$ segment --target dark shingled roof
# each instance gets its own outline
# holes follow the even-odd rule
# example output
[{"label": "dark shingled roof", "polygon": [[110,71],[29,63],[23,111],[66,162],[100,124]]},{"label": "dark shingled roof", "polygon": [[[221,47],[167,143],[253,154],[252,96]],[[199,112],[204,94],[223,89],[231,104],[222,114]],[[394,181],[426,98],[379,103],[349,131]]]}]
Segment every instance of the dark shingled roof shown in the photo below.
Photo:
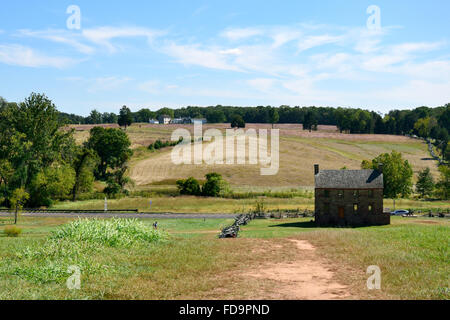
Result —
[{"label": "dark shingled roof", "polygon": [[372,189],[383,188],[383,175],[377,170],[321,170],[315,177],[315,188],[350,189]]}]

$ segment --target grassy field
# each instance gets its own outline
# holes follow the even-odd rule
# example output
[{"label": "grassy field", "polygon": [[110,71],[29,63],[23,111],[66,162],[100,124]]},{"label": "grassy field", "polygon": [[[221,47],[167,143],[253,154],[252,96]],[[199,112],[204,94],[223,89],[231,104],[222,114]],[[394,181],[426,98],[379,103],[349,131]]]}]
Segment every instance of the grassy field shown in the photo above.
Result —
[{"label": "grassy field", "polygon": [[[69,273],[57,276],[54,270],[64,271],[67,265],[78,263],[83,250],[91,250],[83,247],[79,255],[63,257],[41,256],[35,254],[48,246],[50,232],[71,221],[67,218],[24,218],[19,219],[19,227],[23,228],[23,234],[17,238],[5,238],[2,231],[11,219],[0,218],[0,299],[232,299],[251,299],[279,289],[279,285],[271,280],[248,277],[244,274],[275,264],[290,264],[296,259],[301,259],[291,240],[305,240],[313,244],[321,258],[334,273],[336,280],[349,287],[350,294],[349,299],[369,298],[378,299],[388,298],[399,299],[449,299],[449,239],[450,225],[448,221],[439,219],[407,219],[394,217],[390,226],[349,229],[335,228],[320,229],[315,227],[306,219],[256,220],[244,227],[238,239],[217,240],[218,231],[232,220],[159,220],[160,229],[168,234],[168,239],[160,242],[136,244],[130,247],[114,247],[98,245],[89,255],[90,267],[81,270],[81,290],[67,290],[65,283]],[[382,271],[382,289],[376,292],[367,290],[365,269],[370,265],[378,265]],[[143,221],[148,225],[154,221]],[[69,250],[63,246],[59,250]]]},{"label": "grassy field", "polygon": [[[314,199],[311,197],[298,197],[288,198],[268,197],[256,199],[233,199],[184,196],[171,197],[165,196],[157,196],[153,197],[128,197],[120,199],[112,199],[108,200],[108,209],[137,209],[141,212],[163,212],[186,213],[246,213],[255,208],[256,201],[264,201],[264,206],[268,211],[275,210],[314,210]],[[438,208],[450,210],[450,201],[429,201],[405,199],[398,199],[396,202],[396,209],[408,209],[425,210]],[[87,200],[74,202],[68,201],[55,204],[52,208],[55,209],[104,210],[104,200]],[[394,209],[393,200],[384,199],[384,207]],[[152,201],[151,207],[150,200]]]},{"label": "grassy field", "polygon": [[[324,169],[339,169],[345,166],[349,169],[359,169],[362,160],[371,159],[382,153],[389,152],[393,150],[399,151],[412,165],[415,173],[426,167],[430,167],[432,174],[438,178],[436,162],[430,159],[426,144],[422,141],[401,136],[360,134],[340,134],[333,126],[320,126],[317,132],[302,131],[301,125],[287,125],[281,124],[276,126],[280,131],[280,166],[278,174],[273,176],[260,176],[260,165],[206,165],[173,165],[171,159],[171,147],[153,153],[145,148],[157,139],[170,140],[171,133],[177,128],[181,127],[193,131],[193,125],[165,125],[135,124],[126,130],[132,142],[135,153],[131,162],[131,177],[136,181],[136,189],[151,189],[154,183],[160,184],[165,181],[173,181],[191,176],[202,179],[206,173],[214,171],[221,173],[233,187],[264,187],[268,189],[279,187],[313,187],[313,165],[317,163]],[[80,142],[86,140],[88,136],[88,130],[93,126],[76,126],[76,140]],[[223,131],[229,126],[224,124],[205,125],[203,129],[217,128]],[[263,129],[269,129],[271,125],[261,124],[249,124],[246,128]]]}]

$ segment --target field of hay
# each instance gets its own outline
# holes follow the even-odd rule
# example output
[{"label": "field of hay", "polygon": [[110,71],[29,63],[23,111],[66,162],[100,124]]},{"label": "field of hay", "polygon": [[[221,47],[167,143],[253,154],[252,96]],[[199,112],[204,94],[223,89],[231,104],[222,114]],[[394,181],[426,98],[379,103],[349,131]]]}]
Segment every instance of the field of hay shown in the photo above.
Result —
[{"label": "field of hay", "polygon": [[[312,187],[314,182],[313,169],[314,164],[319,164],[321,169],[339,169],[343,167],[350,169],[359,169],[362,160],[371,159],[382,153],[389,152],[393,150],[400,152],[412,164],[415,174],[428,166],[436,178],[438,177],[436,162],[430,158],[426,145],[423,141],[401,136],[387,135],[353,134],[340,134],[334,126],[319,126],[319,130],[315,132],[302,131],[302,125],[286,124],[280,124],[275,126],[280,132],[280,164],[278,174],[271,176],[262,176],[260,172],[261,164],[248,164],[248,147],[246,154],[246,165],[236,164],[235,160],[233,165],[221,164],[208,165],[204,163],[200,165],[174,165],[171,160],[171,154],[172,148],[151,152],[146,149],[148,145],[158,139],[169,140],[173,131],[178,128],[184,128],[193,133],[193,125],[166,125],[134,124],[126,130],[132,142],[132,147],[135,151],[131,164],[131,177],[136,183],[136,188],[144,188],[169,181],[167,184],[173,184],[177,179],[186,178],[192,176],[199,179],[203,178],[205,174],[213,171],[221,173],[233,188],[290,187]],[[88,138],[88,131],[92,126],[81,126],[75,126],[77,142],[81,142]],[[225,124],[209,125],[203,125],[203,130],[216,128],[224,132],[230,126]],[[272,125],[266,124],[249,124],[246,129],[270,129]]]}]

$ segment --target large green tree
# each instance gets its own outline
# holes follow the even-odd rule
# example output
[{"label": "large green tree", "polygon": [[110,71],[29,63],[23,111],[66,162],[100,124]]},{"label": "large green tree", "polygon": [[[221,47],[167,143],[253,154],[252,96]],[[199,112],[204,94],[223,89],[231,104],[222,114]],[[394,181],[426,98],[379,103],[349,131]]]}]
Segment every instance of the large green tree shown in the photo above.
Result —
[{"label": "large green tree", "polygon": [[165,108],[167,107],[159,109],[156,113],[156,117],[159,117],[163,115],[166,115],[172,118],[174,118],[174,116],[175,114],[173,109],[167,108]]},{"label": "large green tree", "polygon": [[406,197],[410,195],[412,191],[412,183],[413,171],[411,166],[408,161],[403,159],[401,153],[394,151],[391,153],[385,153],[378,156],[370,161],[362,161],[362,169],[379,169],[381,164],[383,168],[384,192],[385,198],[395,199],[399,197]]},{"label": "large green tree", "polygon": [[226,118],[224,113],[222,110],[218,109],[212,109],[208,111],[206,115],[206,120],[207,118],[208,123],[221,123],[225,122]]},{"label": "large green tree", "polygon": [[[3,167],[2,188],[3,194],[8,198],[15,189],[23,188],[31,196],[29,202],[39,206],[41,204],[33,198],[34,192],[33,188],[36,177],[43,172],[45,168],[64,166],[70,165],[74,159],[73,151],[75,144],[73,137],[73,131],[62,128],[58,111],[52,101],[42,94],[32,93],[25,101],[18,104],[14,103],[9,103],[3,106],[0,111],[0,158]],[[11,168],[13,174],[4,174],[10,171],[6,168]]]},{"label": "large green tree", "polygon": [[132,154],[132,150],[130,148],[131,143],[126,133],[120,129],[112,128],[95,127],[90,130],[90,136],[85,145],[86,147],[95,151],[99,157],[99,161],[96,173],[97,173],[97,178],[104,179],[108,178],[106,174],[108,169],[114,170],[118,168],[128,161]]}]

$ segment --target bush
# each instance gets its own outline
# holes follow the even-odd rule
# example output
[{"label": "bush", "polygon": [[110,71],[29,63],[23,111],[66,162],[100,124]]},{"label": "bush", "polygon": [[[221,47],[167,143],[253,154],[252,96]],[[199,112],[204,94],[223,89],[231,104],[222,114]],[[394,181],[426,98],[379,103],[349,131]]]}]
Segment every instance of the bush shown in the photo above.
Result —
[{"label": "bush", "polygon": [[222,176],[220,174],[216,173],[210,173],[206,175],[207,182],[203,185],[202,192],[203,196],[217,197],[221,196],[228,192],[229,192],[229,187],[227,182],[223,180]]},{"label": "bush", "polygon": [[22,233],[22,229],[16,226],[7,226],[6,228],[5,226],[4,233],[5,233],[7,237],[17,237]]},{"label": "bush", "polygon": [[82,241],[86,241],[90,243],[96,243],[111,247],[128,247],[137,242],[154,242],[160,240],[164,237],[163,233],[153,229],[136,219],[126,219],[115,218],[107,220],[87,219],[79,219],[68,224],[56,231],[52,233],[50,239],[57,240]]},{"label": "bush", "polygon": [[1,272],[37,283],[64,283],[70,275],[68,267],[74,265],[78,266],[84,274],[91,274],[108,273],[110,269],[103,263],[97,262],[94,257],[103,252],[106,247],[125,248],[132,246],[147,246],[163,240],[167,238],[166,233],[153,228],[136,219],[119,219],[106,220],[90,219],[79,219],[61,227],[52,233],[44,243],[36,242],[27,247],[13,253],[2,265],[8,265],[6,269],[2,268]]},{"label": "bush", "polygon": [[120,193],[121,193],[122,189],[120,185],[111,179],[109,179],[107,183],[107,185],[104,190],[103,193],[109,196],[110,197],[112,197]]},{"label": "bush", "polygon": [[176,183],[178,188],[180,192],[180,194],[187,195],[200,195],[201,193],[201,188],[199,182],[195,178],[191,177],[185,180],[178,180]]},{"label": "bush", "polygon": [[157,140],[153,143],[149,145],[148,149],[152,151],[155,150],[157,150],[168,147],[172,147],[182,143],[183,139],[184,138],[181,138],[177,141],[167,141],[163,142],[160,140],[159,139]]},{"label": "bush", "polygon": [[243,119],[240,115],[235,115],[232,117],[231,126],[233,128],[245,128],[246,125]]}]

